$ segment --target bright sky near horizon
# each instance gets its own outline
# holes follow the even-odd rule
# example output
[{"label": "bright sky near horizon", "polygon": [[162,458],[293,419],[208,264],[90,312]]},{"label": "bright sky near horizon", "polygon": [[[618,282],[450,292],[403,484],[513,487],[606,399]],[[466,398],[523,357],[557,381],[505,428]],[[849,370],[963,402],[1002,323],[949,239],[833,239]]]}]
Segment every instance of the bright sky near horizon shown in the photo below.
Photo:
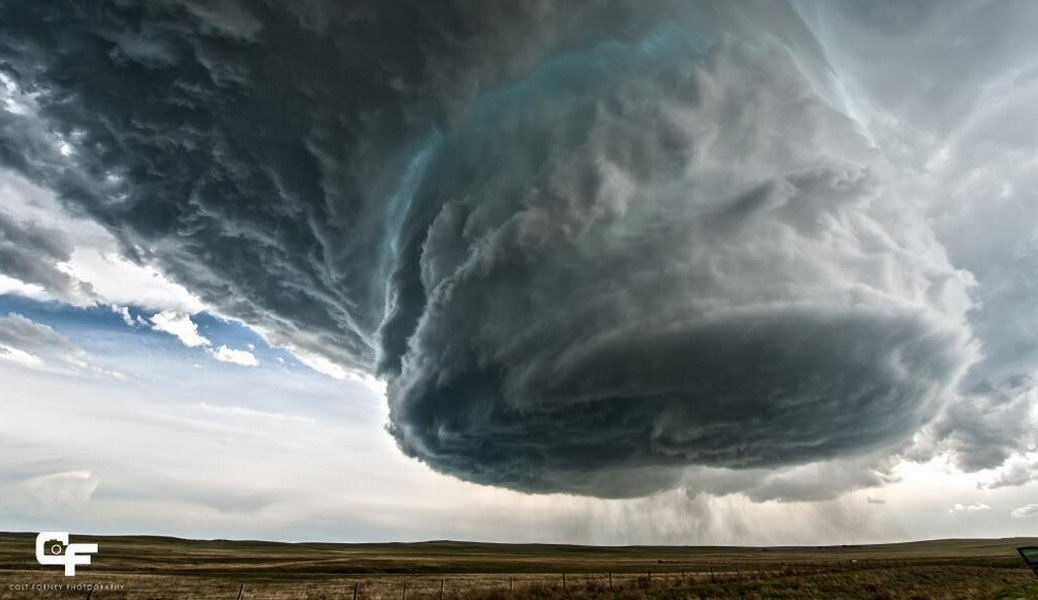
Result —
[{"label": "bright sky near horizon", "polygon": [[[640,499],[600,499],[558,495],[531,495],[458,481],[402,456],[385,429],[385,399],[375,385],[336,379],[303,366],[289,353],[271,348],[246,327],[199,312],[193,316],[199,333],[215,345],[245,350],[257,358],[255,367],[220,361],[205,347],[192,347],[147,323],[156,309],[128,308],[133,326],[108,307],[81,308],[7,294],[0,297],[0,313],[22,315],[40,328],[48,327],[83,352],[71,355],[62,348],[37,349],[47,362],[25,366],[9,358],[0,362],[3,451],[0,455],[0,529],[13,530],[65,529],[93,533],[144,533],[203,538],[255,538],[297,541],[406,541],[432,539],[609,544],[810,544],[899,541],[924,538],[1035,535],[1035,520],[1011,514],[1035,501],[1036,483],[988,490],[977,485],[997,480],[1004,468],[964,475],[945,460],[897,465],[888,483],[823,500],[755,502],[739,494],[712,496],[679,489]],[[819,475],[808,473],[809,485],[819,485]]]},{"label": "bright sky near horizon", "polygon": [[518,2],[506,14],[463,0],[439,8],[407,0],[348,8],[323,0],[288,6],[258,1],[161,0],[90,12],[19,1],[0,5],[0,529],[331,541],[451,539],[606,544],[842,544],[932,538],[1038,536],[1038,43],[1038,4],[1030,2],[686,2]]}]

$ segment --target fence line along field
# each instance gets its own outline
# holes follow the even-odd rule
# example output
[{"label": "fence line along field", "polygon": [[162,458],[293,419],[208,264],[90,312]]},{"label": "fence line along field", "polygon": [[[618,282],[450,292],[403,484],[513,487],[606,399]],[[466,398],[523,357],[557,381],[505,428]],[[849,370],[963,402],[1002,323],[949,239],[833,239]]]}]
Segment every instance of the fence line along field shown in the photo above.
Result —
[{"label": "fence line along field", "polygon": [[894,544],[821,547],[596,547],[563,545],[442,542],[369,544],[289,543],[214,540],[206,541],[140,536],[125,537],[73,535],[73,540],[98,542],[100,552],[72,578],[63,577],[61,568],[39,565],[34,556],[34,533],[0,533],[0,600],[23,598],[89,598],[93,600],[189,598],[265,599],[344,598],[351,600],[453,600],[541,598],[664,599],[695,598],[858,598],[932,600],[943,598],[1038,599],[1038,581],[1017,556],[1017,546],[1038,545],[1038,539],[948,540]]}]

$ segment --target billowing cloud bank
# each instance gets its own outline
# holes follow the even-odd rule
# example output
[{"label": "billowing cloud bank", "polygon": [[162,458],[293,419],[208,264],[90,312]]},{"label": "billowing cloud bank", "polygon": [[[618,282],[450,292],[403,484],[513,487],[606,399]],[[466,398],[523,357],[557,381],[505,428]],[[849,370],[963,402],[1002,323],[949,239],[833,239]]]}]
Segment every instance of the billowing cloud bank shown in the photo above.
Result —
[{"label": "billowing cloud bank", "polygon": [[434,210],[405,248],[391,297],[402,309],[392,313],[385,329],[406,332],[399,376],[390,362],[393,429],[405,450],[443,469],[480,481],[537,490],[664,486],[668,467],[698,464],[737,468],[791,464],[853,453],[902,439],[928,420],[970,359],[962,277],[930,247],[919,253],[878,221],[871,207],[886,190],[864,162],[869,156],[850,122],[818,98],[783,49],[729,42],[701,51],[679,30],[666,30],[633,47],[613,44],[551,62],[516,86],[487,96],[443,143],[413,201]]},{"label": "billowing cloud bank", "polygon": [[404,452],[464,479],[524,490],[631,496],[673,486],[690,467],[761,469],[864,456],[899,446],[944,411],[979,352],[968,321],[974,276],[954,264],[927,220],[925,204],[847,105],[832,66],[799,12],[779,3],[597,2],[201,2],[169,0],[69,6],[17,0],[0,7],[0,64],[9,107],[0,114],[0,160],[112,230],[135,260],[154,263],[209,304],[264,331],[270,341],[387,379],[392,431]]}]

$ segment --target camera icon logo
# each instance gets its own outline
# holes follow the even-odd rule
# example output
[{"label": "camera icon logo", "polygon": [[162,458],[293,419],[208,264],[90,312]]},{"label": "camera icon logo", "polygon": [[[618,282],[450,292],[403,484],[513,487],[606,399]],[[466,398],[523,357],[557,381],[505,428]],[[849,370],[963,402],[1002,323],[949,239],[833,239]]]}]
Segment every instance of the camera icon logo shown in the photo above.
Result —
[{"label": "camera icon logo", "polygon": [[65,532],[40,532],[36,538],[35,551],[37,561],[42,565],[64,565],[64,574],[68,577],[75,576],[76,565],[88,565],[92,562],[90,554],[98,553],[98,545],[94,543],[69,543],[69,534]]}]

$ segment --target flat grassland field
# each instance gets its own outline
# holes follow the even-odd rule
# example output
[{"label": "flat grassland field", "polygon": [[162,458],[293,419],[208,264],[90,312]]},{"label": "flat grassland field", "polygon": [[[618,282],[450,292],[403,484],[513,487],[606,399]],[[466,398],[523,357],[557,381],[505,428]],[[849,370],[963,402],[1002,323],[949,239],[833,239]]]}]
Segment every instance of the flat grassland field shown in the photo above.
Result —
[{"label": "flat grassland field", "polygon": [[658,599],[711,598],[737,599],[848,598],[891,599],[1038,599],[1038,579],[1023,563],[1014,548],[1038,543],[1038,538],[991,540],[949,540],[878,545],[819,547],[603,547],[445,542],[390,544],[279,543],[244,541],[203,541],[141,536],[124,537],[73,535],[72,542],[97,542],[100,548],[91,565],[78,567],[76,577],[63,577],[61,566],[39,566],[34,557],[34,533],[0,533],[0,600],[23,598],[162,599],[185,598],[269,599],[342,598],[361,600],[454,600],[544,598]]}]

